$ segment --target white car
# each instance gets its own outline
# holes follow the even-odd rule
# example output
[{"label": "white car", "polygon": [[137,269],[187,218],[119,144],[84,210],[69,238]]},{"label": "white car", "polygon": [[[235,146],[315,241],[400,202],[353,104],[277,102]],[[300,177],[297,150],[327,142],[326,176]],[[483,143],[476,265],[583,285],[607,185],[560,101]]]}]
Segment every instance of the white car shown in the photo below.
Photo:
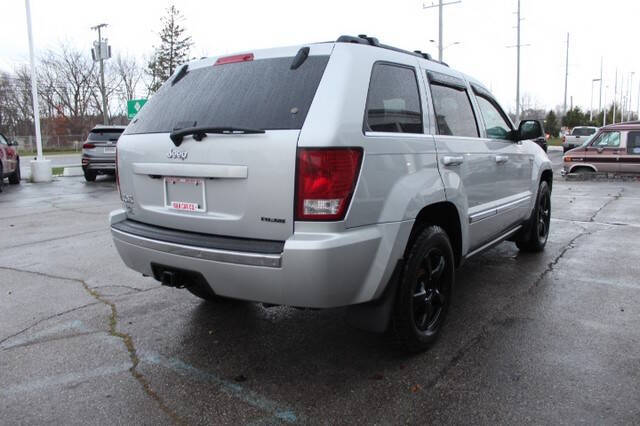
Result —
[{"label": "white car", "polygon": [[594,135],[598,131],[598,127],[588,126],[575,126],[570,133],[562,137],[562,141],[563,151],[566,152],[571,149],[581,146],[585,143],[585,141]]}]

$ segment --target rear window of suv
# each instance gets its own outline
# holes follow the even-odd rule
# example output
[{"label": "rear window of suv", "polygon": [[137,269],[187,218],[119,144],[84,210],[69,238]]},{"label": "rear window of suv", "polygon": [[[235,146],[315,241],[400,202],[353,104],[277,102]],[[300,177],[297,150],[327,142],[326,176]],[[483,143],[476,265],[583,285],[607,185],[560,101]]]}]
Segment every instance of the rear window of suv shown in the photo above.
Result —
[{"label": "rear window of suv", "polygon": [[189,70],[185,76],[172,85],[172,79],[168,80],[147,103],[127,129],[126,134],[170,132],[177,128],[196,126],[219,127],[239,127],[268,130],[285,129],[301,129],[329,58],[324,56],[310,56],[296,69],[291,69],[293,57],[273,58],[211,66]]},{"label": "rear window of suv", "polygon": [[110,141],[114,142],[118,140],[124,129],[94,129],[90,131],[88,136],[88,140],[96,142],[106,141]]},{"label": "rear window of suv", "polygon": [[574,128],[571,134],[573,136],[587,136],[591,135],[595,133],[596,129],[588,128]]}]

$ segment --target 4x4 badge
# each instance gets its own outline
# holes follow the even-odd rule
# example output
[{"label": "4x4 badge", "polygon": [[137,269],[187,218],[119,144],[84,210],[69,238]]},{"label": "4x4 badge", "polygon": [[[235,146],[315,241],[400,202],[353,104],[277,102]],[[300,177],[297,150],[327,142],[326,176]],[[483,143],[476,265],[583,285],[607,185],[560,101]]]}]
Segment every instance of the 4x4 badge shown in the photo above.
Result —
[{"label": "4x4 badge", "polygon": [[167,155],[168,158],[173,159],[179,159],[184,160],[188,157],[188,152],[182,151],[175,149],[172,148]]}]

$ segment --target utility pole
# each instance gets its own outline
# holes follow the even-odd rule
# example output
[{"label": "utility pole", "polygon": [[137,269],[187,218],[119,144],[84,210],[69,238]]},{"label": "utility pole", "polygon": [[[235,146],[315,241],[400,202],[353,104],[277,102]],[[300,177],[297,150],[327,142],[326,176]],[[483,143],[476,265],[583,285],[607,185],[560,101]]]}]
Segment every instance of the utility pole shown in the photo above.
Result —
[{"label": "utility pole", "polygon": [[100,65],[100,86],[102,97],[103,120],[103,124],[108,125],[109,123],[108,116],[106,95],[104,75],[104,60],[110,58],[109,48],[106,44],[106,38],[103,45],[101,34],[101,29],[109,24],[103,23],[90,28],[93,30],[97,30],[98,34],[98,39],[97,44],[94,43],[95,48],[93,57],[94,61],[98,61]]},{"label": "utility pole", "polygon": [[568,79],[568,75],[569,53],[569,33],[567,33],[566,50],[566,58],[565,77],[565,81],[564,100],[564,104],[563,111],[566,116],[567,106],[567,95]]},{"label": "utility pole", "polygon": [[517,47],[517,63],[516,86],[516,121],[519,121],[520,115],[520,51],[521,47],[526,47],[531,45],[529,44],[521,44],[520,29],[521,25],[520,24],[522,20],[520,12],[520,0],[518,0],[517,5],[517,26],[514,28],[517,28],[517,45],[507,46],[507,48]]},{"label": "utility pole", "polygon": [[612,123],[615,124],[616,122],[616,115],[617,87],[617,69],[616,67],[614,85],[613,104],[613,110]]},{"label": "utility pole", "polygon": [[441,63],[443,60],[443,49],[444,51],[443,44],[443,7],[454,4],[461,3],[461,0],[453,1],[445,3],[441,0],[439,0],[437,5],[433,1],[431,5],[425,6],[423,3],[423,9],[428,9],[438,7],[439,24],[438,27],[439,34],[438,41],[438,59]]}]

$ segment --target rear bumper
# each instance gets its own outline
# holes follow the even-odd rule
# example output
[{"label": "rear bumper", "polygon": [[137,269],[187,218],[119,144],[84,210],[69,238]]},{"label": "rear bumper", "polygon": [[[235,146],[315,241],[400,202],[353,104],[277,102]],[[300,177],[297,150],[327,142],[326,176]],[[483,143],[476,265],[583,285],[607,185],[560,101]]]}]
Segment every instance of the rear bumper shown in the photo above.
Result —
[{"label": "rear bumper", "polygon": [[261,302],[302,307],[326,308],[350,305],[370,301],[381,295],[397,261],[402,256],[413,221],[381,224],[335,233],[296,232],[284,242],[281,253],[271,253],[248,251],[221,250],[215,248],[173,243],[117,230],[117,223],[126,220],[126,214],[122,209],[111,214],[112,235],[118,252],[127,266],[146,275],[153,276],[152,263],[201,273],[213,291],[220,296]]},{"label": "rear bumper", "polygon": [[82,162],[82,166],[84,170],[94,170],[115,171],[115,156],[100,157],[83,155],[81,160]]}]

